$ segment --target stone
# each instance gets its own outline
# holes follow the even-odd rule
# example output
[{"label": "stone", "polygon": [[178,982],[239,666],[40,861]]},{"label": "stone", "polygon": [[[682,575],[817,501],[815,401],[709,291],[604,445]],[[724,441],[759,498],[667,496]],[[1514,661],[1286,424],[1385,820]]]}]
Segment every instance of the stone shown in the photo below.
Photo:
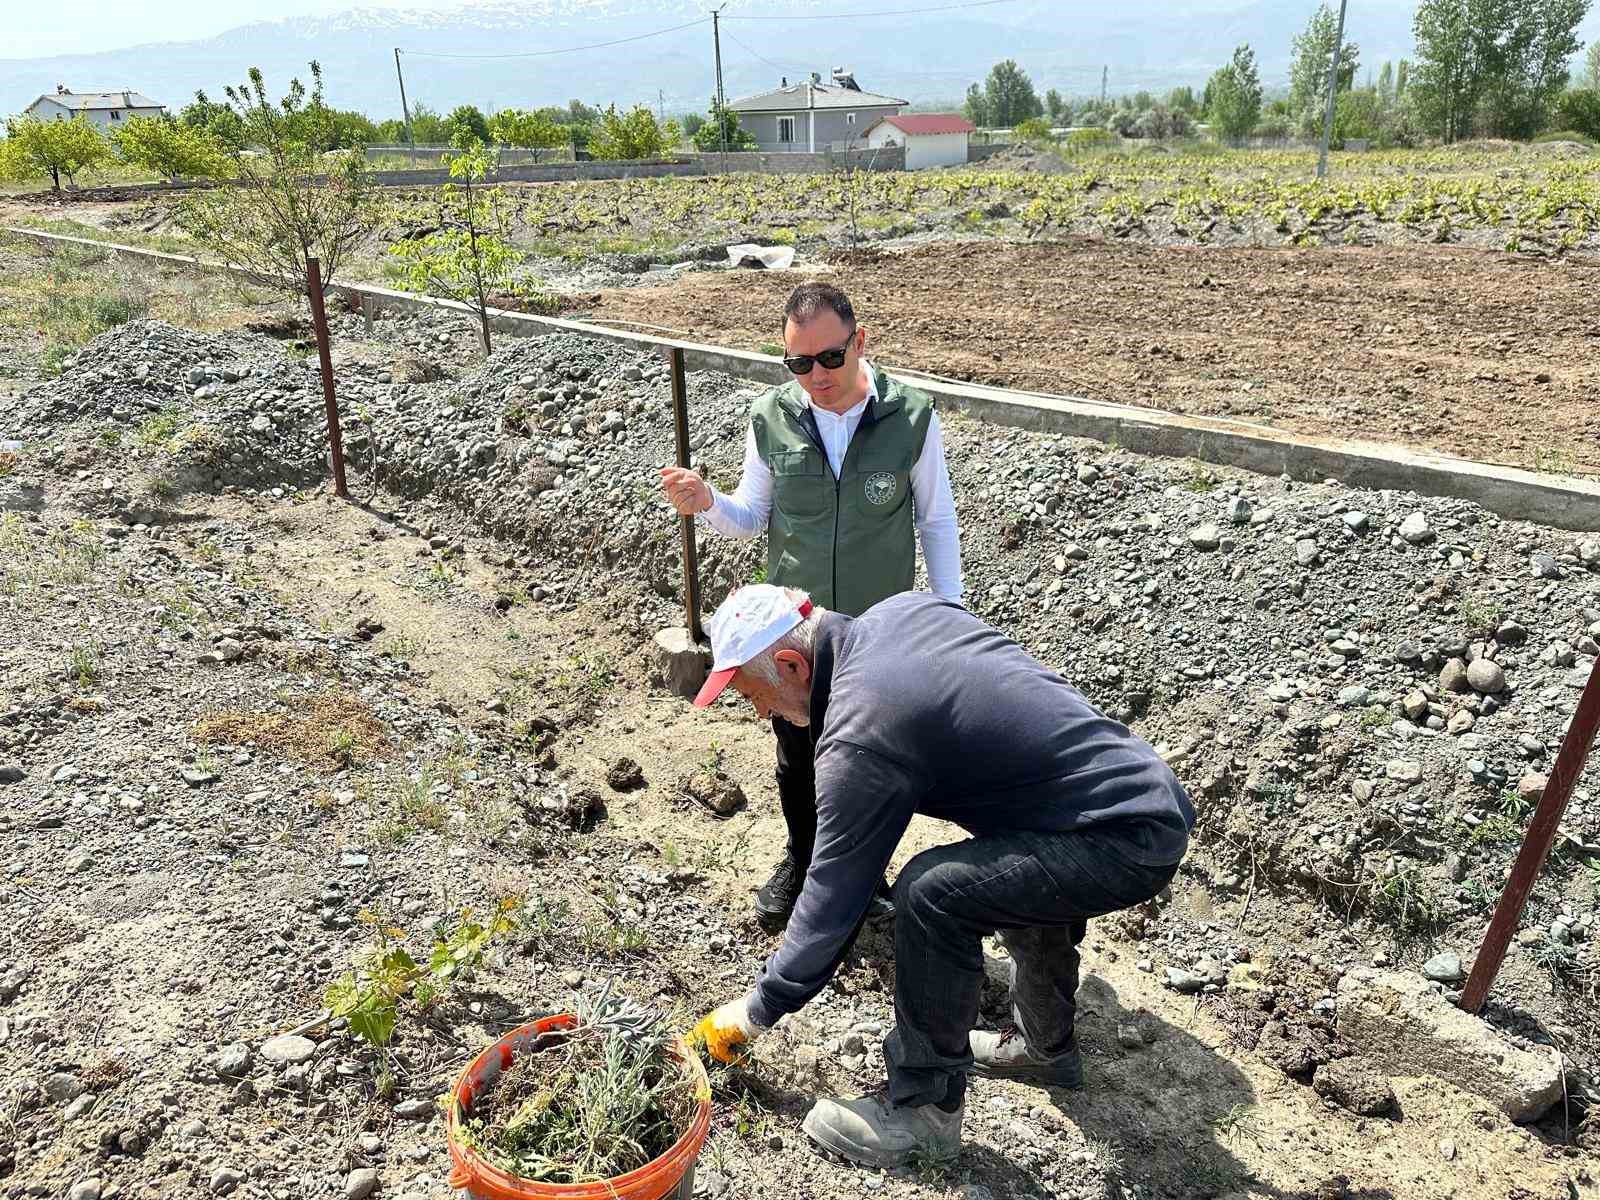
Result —
[{"label": "stone", "polygon": [[418,1098],[400,1102],[395,1107],[395,1115],[401,1119],[412,1120],[429,1120],[438,1110],[436,1104],[430,1100]]},{"label": "stone", "polygon": [[1445,951],[1435,955],[1422,965],[1421,972],[1423,977],[1431,981],[1452,985],[1460,983],[1466,978],[1460,955],[1452,951]]},{"label": "stone", "polygon": [[1535,578],[1551,580],[1557,580],[1564,577],[1564,572],[1553,555],[1541,552],[1535,552],[1531,557],[1531,569]]},{"label": "stone", "polygon": [[287,1066],[303,1064],[316,1055],[317,1044],[302,1035],[281,1035],[270,1039],[261,1046],[260,1052],[263,1060],[277,1066]]},{"label": "stone", "polygon": [[746,798],[741,787],[723,772],[699,770],[687,775],[679,786],[683,792],[719,816],[729,816],[746,804]]},{"label": "stone", "polygon": [[1230,498],[1226,508],[1226,514],[1230,522],[1237,525],[1244,525],[1249,523],[1252,514],[1253,508],[1249,500],[1242,496],[1237,495]]},{"label": "stone", "polygon": [[1468,665],[1466,675],[1469,686],[1480,694],[1495,695],[1505,691],[1506,683],[1504,670],[1499,664],[1485,658],[1477,658]]},{"label": "stone", "polygon": [[1370,518],[1368,514],[1361,511],[1353,510],[1343,514],[1342,520],[1345,527],[1353,533],[1364,533],[1370,528]]},{"label": "stone", "polygon": [[1212,523],[1207,523],[1192,528],[1188,533],[1187,537],[1192,547],[1203,552],[1209,552],[1217,550],[1220,545],[1220,531],[1218,526]]},{"label": "stone", "polygon": [[1084,464],[1077,467],[1076,477],[1079,482],[1085,485],[1094,485],[1101,477],[1101,472],[1091,464]]},{"label": "stone", "polygon": [[1407,787],[1413,786],[1421,780],[1423,774],[1421,764],[1414,760],[1394,759],[1388,761],[1385,769],[1386,777]]},{"label": "stone", "polygon": [[1370,1060],[1357,1056],[1332,1061],[1318,1066],[1313,1074],[1312,1085],[1317,1094],[1345,1109],[1362,1116],[1380,1116],[1393,1110],[1396,1100],[1389,1081]]},{"label": "stone", "polygon": [[1143,1036],[1139,1028],[1135,1023],[1123,1021],[1117,1024],[1116,1034],[1119,1045],[1128,1050],[1141,1049],[1145,1043]]},{"label": "stone", "polygon": [[1577,555],[1585,565],[1593,565],[1600,564],[1600,541],[1590,540],[1584,540],[1577,544]]},{"label": "stone", "polygon": [[1435,534],[1428,524],[1425,514],[1418,511],[1407,516],[1398,528],[1399,536],[1412,545],[1424,545],[1434,540]]},{"label": "stone", "polygon": [[1429,705],[1426,695],[1419,690],[1413,689],[1402,699],[1402,706],[1407,718],[1413,721],[1420,721],[1426,716],[1429,710]]},{"label": "stone", "polygon": [[1417,974],[1358,967],[1345,972],[1337,985],[1336,1012],[1340,1037],[1366,1057],[1382,1062],[1393,1076],[1435,1076],[1496,1105],[1514,1121],[1527,1123],[1543,1116],[1563,1095],[1561,1066],[1554,1054],[1521,1049],[1480,1019],[1461,1010],[1431,982]]},{"label": "stone", "polygon": [[1208,981],[1204,976],[1181,968],[1169,967],[1164,970],[1164,982],[1169,988],[1182,994],[1195,994],[1204,989]]},{"label": "stone", "polygon": [[238,1042],[226,1045],[215,1057],[212,1064],[217,1074],[225,1078],[234,1078],[244,1075],[249,1069],[253,1060],[253,1054],[250,1047],[244,1043]]},{"label": "stone", "polygon": [[1351,685],[1341,689],[1338,695],[1338,703],[1340,707],[1345,708],[1361,707],[1368,703],[1371,697],[1370,689],[1362,685]]},{"label": "stone", "polygon": [[1461,736],[1471,731],[1474,727],[1476,719],[1472,713],[1464,709],[1456,712],[1449,718],[1446,726],[1447,732],[1454,736]]},{"label": "stone", "polygon": [[84,1086],[77,1076],[66,1072],[55,1072],[45,1077],[42,1087],[48,1098],[57,1103],[64,1104],[74,1099],[85,1091]]},{"label": "stone", "polygon": [[616,761],[607,772],[607,784],[613,791],[624,792],[644,787],[646,781],[640,766],[633,758],[624,756]]},{"label": "stone", "polygon": [[1535,805],[1542,799],[1548,783],[1548,778],[1545,774],[1531,772],[1523,775],[1519,780],[1517,787],[1519,798],[1525,805]]},{"label": "stone", "polygon": [[90,1094],[85,1094],[78,1097],[70,1103],[62,1113],[62,1119],[64,1123],[71,1123],[88,1114],[94,1107],[97,1098]]},{"label": "stone", "polygon": [[682,698],[692,700],[704,683],[711,670],[712,658],[709,648],[692,641],[686,628],[674,627],[659,631],[654,638],[655,672],[669,691]]},{"label": "stone", "polygon": [[22,782],[25,777],[25,772],[23,767],[17,764],[0,764],[0,784],[9,784]]},{"label": "stone", "polygon": [[224,1166],[216,1169],[210,1177],[209,1186],[211,1192],[216,1195],[227,1195],[233,1192],[245,1178],[244,1173],[233,1168]]},{"label": "stone", "polygon": [[350,1172],[345,1182],[344,1195],[346,1200],[365,1200],[377,1190],[379,1180],[377,1170],[370,1168],[361,1168]]},{"label": "stone", "polygon": [[1468,678],[1468,667],[1464,660],[1452,657],[1444,664],[1439,677],[1439,685],[1442,690],[1455,693],[1464,693],[1472,690]]},{"label": "stone", "polygon": [[69,1189],[68,1200],[100,1200],[102,1192],[102,1181],[98,1178],[88,1178],[77,1182]]},{"label": "stone", "polygon": [[1507,620],[1501,623],[1495,633],[1495,640],[1503,645],[1520,645],[1526,642],[1528,638],[1528,632],[1525,627],[1514,621]]},{"label": "stone", "polygon": [[1320,561],[1320,553],[1318,545],[1314,539],[1299,539],[1295,545],[1295,559],[1298,566],[1309,567],[1317,565]]}]

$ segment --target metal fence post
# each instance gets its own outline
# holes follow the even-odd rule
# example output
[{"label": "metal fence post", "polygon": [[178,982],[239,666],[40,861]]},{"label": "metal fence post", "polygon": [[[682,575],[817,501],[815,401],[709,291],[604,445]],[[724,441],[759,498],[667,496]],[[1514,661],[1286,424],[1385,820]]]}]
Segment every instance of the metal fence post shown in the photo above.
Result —
[{"label": "metal fence post", "polygon": [[[693,516],[682,516],[680,522],[685,583],[686,625],[692,642],[698,643],[703,640],[700,612],[701,607],[695,526]],[[684,350],[680,347],[671,347],[669,354],[676,449],[676,466],[689,470],[691,465],[689,439]]]},{"label": "metal fence post", "polygon": [[348,499],[340,425],[331,360],[330,334],[325,309],[319,259],[310,256],[307,260],[307,289],[318,348],[336,496]]}]

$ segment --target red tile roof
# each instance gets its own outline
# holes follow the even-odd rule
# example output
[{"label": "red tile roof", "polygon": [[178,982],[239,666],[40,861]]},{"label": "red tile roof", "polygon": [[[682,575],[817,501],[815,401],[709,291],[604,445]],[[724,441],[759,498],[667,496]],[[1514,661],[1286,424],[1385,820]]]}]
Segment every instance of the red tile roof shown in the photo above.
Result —
[{"label": "red tile roof", "polygon": [[909,135],[930,135],[974,132],[976,127],[958,114],[902,114],[882,118],[882,120]]}]

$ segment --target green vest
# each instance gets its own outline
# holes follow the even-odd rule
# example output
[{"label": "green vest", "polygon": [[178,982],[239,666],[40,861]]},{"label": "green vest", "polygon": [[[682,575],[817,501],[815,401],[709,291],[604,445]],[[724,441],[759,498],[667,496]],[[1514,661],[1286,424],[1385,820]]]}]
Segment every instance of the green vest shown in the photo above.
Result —
[{"label": "green vest", "polygon": [[805,590],[819,606],[854,617],[886,597],[913,588],[915,569],[915,538],[910,474],[922,451],[935,404],[927,394],[892,381],[881,371],[875,374],[877,398],[869,402],[835,480],[801,386],[794,381],[765,392],[752,406],[751,421],[759,453],[773,478],[773,502],[768,524],[768,582]]}]

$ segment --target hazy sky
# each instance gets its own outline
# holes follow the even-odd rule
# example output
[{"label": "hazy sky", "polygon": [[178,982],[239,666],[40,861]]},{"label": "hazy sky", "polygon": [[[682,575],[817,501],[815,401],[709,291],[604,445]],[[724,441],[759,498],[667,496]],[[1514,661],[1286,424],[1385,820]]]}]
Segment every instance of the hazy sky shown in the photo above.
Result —
[{"label": "hazy sky", "polygon": [[331,13],[355,7],[397,8],[404,7],[454,7],[456,0],[238,0],[222,5],[212,0],[145,0],[141,3],[95,4],[93,20],[84,21],[84,10],[71,4],[27,5],[27,20],[11,23],[0,57],[29,58],[112,50],[146,42],[191,40],[215,35],[253,21]]}]

